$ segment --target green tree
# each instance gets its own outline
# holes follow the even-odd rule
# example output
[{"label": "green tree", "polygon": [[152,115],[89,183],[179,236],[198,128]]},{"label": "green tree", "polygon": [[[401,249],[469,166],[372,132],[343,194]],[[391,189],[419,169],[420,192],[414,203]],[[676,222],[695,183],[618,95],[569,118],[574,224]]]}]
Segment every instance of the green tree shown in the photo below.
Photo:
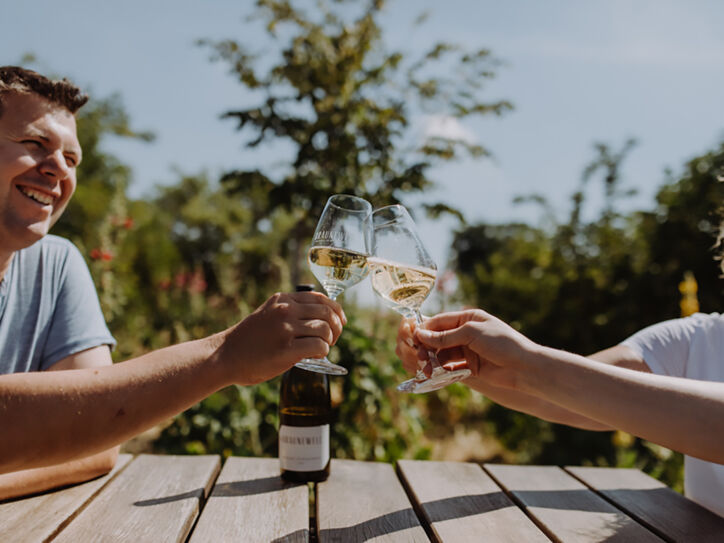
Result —
[{"label": "green tree", "polygon": [[[200,42],[214,50],[214,59],[226,62],[240,83],[260,96],[259,105],[226,112],[223,117],[238,120],[238,127],[253,133],[248,145],[253,148],[269,141],[286,141],[295,151],[288,171],[276,176],[266,171],[240,169],[227,173],[221,182],[241,197],[252,195],[260,202],[258,221],[282,207],[295,218],[287,233],[288,245],[282,255],[289,258],[295,282],[302,248],[311,235],[328,195],[335,193],[350,193],[369,199],[374,205],[396,203],[407,193],[421,192],[433,185],[427,170],[436,161],[452,160],[465,153],[478,157],[489,154],[484,147],[458,139],[436,136],[418,142],[411,132],[412,116],[425,112],[462,119],[476,115],[501,114],[512,107],[507,101],[482,102],[483,83],[493,77],[497,62],[486,49],[469,52],[447,43],[434,44],[420,59],[410,59],[402,53],[386,51],[379,22],[385,2],[373,0],[356,16],[354,2],[336,2],[337,11],[326,2],[315,3],[313,16],[286,0],[258,0],[253,20],[260,20],[265,26],[274,54],[259,55],[236,40]],[[429,213],[458,212],[439,202],[424,205]]]},{"label": "green tree", "polygon": [[[227,63],[242,85],[259,97],[256,105],[227,112],[223,117],[237,120],[239,128],[250,134],[249,148],[284,142],[294,150],[288,168],[278,175],[273,168],[229,171],[221,180],[226,202],[193,181],[163,192],[165,230],[173,232],[173,242],[183,262],[203,262],[205,250],[215,259],[204,268],[211,290],[216,281],[211,278],[232,266],[239,274],[237,303],[253,297],[250,287],[265,295],[272,289],[289,288],[299,279],[299,260],[329,194],[354,193],[377,205],[398,202],[406,193],[420,193],[433,185],[427,169],[438,160],[453,160],[464,153],[486,157],[488,150],[465,141],[439,137],[417,142],[410,119],[425,112],[463,119],[475,115],[501,114],[511,106],[505,101],[486,103],[481,101],[482,83],[494,75],[495,61],[487,50],[468,53],[448,44],[436,44],[421,58],[413,60],[384,48],[379,23],[384,3],[372,1],[361,11],[353,2],[318,3],[313,16],[287,1],[260,0],[252,21],[264,24],[269,39],[261,56],[234,40],[200,42],[213,50],[213,58]],[[388,314],[386,318],[346,305],[350,321],[330,357],[350,369],[350,375],[332,384],[337,414],[332,441],[335,456],[384,460],[428,454],[420,441],[425,400],[401,397],[394,388],[402,373],[393,350],[397,319]],[[276,383],[265,383],[252,391],[233,387],[206,400],[176,419],[156,445],[170,452],[224,452],[228,454],[274,454],[276,450]],[[454,212],[443,204],[427,204],[429,213]],[[230,230],[225,208],[238,209]],[[230,246],[238,259],[227,253]]]}]

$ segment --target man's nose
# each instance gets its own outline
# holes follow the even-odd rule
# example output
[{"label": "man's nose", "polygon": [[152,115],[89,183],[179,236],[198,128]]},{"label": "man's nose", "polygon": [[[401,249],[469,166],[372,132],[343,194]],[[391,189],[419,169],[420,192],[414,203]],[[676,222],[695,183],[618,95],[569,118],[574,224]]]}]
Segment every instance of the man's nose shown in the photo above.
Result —
[{"label": "man's nose", "polygon": [[70,173],[70,169],[61,151],[57,151],[47,155],[40,165],[40,170],[43,175],[56,181],[62,180],[69,176]]}]

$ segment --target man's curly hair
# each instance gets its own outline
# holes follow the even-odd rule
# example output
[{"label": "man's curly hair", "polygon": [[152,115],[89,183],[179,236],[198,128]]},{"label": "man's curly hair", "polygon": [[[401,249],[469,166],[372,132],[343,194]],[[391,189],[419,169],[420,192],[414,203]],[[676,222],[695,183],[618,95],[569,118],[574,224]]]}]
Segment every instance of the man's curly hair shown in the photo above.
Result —
[{"label": "man's curly hair", "polygon": [[67,109],[70,113],[75,114],[88,100],[88,95],[84,93],[75,85],[66,79],[58,80],[52,80],[34,71],[15,66],[0,66],[0,117],[3,113],[5,97],[13,93],[20,94],[35,94],[42,97],[55,104]]}]

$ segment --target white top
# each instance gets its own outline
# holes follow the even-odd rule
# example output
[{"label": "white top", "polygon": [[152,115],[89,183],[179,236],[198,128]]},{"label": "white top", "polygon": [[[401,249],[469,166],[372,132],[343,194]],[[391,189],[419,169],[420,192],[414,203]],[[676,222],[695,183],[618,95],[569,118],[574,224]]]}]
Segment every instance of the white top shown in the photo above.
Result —
[{"label": "white top", "polygon": [[[717,313],[707,314],[698,313],[689,317],[671,320],[650,326],[633,335],[622,343],[632,349],[642,357],[653,373],[709,381],[724,382],[724,316]],[[724,465],[705,461],[685,455],[685,492],[688,497],[717,514],[724,517]],[[724,436],[720,437],[724,448]]]}]

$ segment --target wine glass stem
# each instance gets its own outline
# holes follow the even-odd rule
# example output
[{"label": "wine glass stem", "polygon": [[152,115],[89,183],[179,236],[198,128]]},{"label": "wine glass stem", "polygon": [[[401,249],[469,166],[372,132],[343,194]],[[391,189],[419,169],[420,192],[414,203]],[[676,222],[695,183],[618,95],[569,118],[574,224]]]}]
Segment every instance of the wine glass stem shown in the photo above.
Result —
[{"label": "wine glass stem", "polygon": [[[431,350],[427,350],[428,359],[432,367],[432,373],[436,373],[441,367],[438,359],[436,353]],[[416,376],[416,380],[423,380],[428,379],[424,373],[424,366],[426,365],[424,361],[420,361],[420,364]],[[422,326],[423,322],[421,314],[419,310],[415,310],[414,313],[415,319],[418,326]]]}]

